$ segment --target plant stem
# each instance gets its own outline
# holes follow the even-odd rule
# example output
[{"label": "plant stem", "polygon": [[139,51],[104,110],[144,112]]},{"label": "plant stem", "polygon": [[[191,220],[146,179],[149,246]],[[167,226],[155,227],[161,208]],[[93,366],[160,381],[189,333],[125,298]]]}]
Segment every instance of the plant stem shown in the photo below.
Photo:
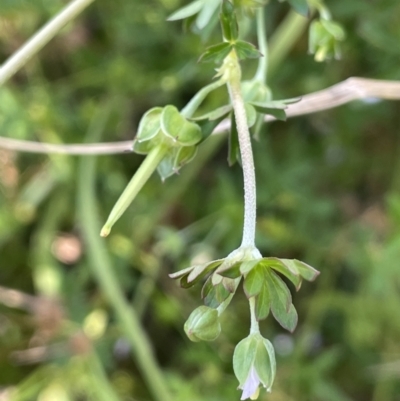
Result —
[{"label": "plant stem", "polygon": [[257,320],[255,313],[255,297],[250,297],[252,298],[249,298],[250,311],[251,321],[250,334],[259,333],[259,323]]},{"label": "plant stem", "polygon": [[254,80],[261,82],[265,85],[268,71],[268,46],[266,32],[265,21],[264,8],[260,7],[257,11],[257,30],[258,46],[260,51],[263,56],[259,58],[259,62],[257,70],[255,75]]},{"label": "plant stem", "polygon": [[291,10],[279,26],[275,31],[269,42],[270,51],[269,54],[269,75],[273,74],[278,66],[290,51],[298,39],[303,33],[310,20]]},{"label": "plant stem", "polygon": [[226,68],[227,84],[234,111],[238,134],[239,144],[243,171],[244,185],[244,218],[243,235],[241,247],[255,247],[256,210],[256,186],[255,173],[250,134],[247,122],[245,107],[241,91],[241,71],[239,62],[237,57],[236,52],[232,51],[225,60],[222,69]]},{"label": "plant stem", "polygon": [[221,79],[208,85],[199,90],[189,102],[181,111],[181,115],[187,118],[191,117],[209,93],[225,84],[224,80]]},{"label": "plant stem", "polygon": [[72,20],[95,0],[74,0],[69,4],[58,14],[51,20],[30,39],[0,67],[0,86],[2,85],[13,75],[50,41],[66,24]]},{"label": "plant stem", "polygon": [[102,237],[108,236],[112,227],[125,211],[150,177],[167,152],[167,147],[160,145],[150,151],[140,166],[123,192],[112,209],[108,218],[100,233]]},{"label": "plant stem", "polygon": [[86,157],[81,159],[78,186],[78,214],[86,245],[89,264],[95,277],[98,282],[103,293],[114,310],[123,333],[131,345],[138,367],[147,383],[149,389],[157,401],[171,401],[168,389],[155,359],[151,345],[135,311],[124,298],[123,291],[118,282],[108,253],[104,244],[98,235],[100,226],[96,211],[96,196],[94,191],[95,171],[95,157]]}]

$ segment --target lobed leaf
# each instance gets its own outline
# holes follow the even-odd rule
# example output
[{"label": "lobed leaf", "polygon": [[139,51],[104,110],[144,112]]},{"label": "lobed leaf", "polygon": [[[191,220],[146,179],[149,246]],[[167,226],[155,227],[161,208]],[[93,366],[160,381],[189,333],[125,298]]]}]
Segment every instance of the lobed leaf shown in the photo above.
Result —
[{"label": "lobed leaf", "polygon": [[262,55],[256,47],[252,44],[244,41],[239,40],[234,44],[234,48],[236,52],[239,59],[241,60],[251,58],[258,58],[262,56]]},{"label": "lobed leaf", "polygon": [[225,57],[229,54],[232,49],[232,44],[231,44],[227,42],[224,42],[208,47],[204,53],[200,56],[199,61],[202,62],[211,62],[213,61],[218,64],[222,62]]},{"label": "lobed leaf", "polygon": [[243,286],[247,298],[253,297],[259,294],[261,290],[264,283],[264,267],[259,265],[255,268],[254,268],[249,272],[245,278]]}]

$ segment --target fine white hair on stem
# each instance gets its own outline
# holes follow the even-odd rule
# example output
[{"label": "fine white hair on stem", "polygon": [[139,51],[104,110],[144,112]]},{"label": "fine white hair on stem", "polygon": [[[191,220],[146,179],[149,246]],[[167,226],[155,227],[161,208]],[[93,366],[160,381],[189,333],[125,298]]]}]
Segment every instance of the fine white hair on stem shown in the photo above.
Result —
[{"label": "fine white hair on stem", "polygon": [[[400,100],[400,81],[391,81],[352,77],[333,86],[326,89],[302,96],[301,101],[287,106],[286,113],[288,118],[315,113],[320,111],[327,110],[346,104],[352,101],[371,98],[386,100]],[[9,138],[0,137],[0,148],[22,152],[48,154],[53,153],[76,155],[90,155],[113,154],[127,153],[131,152],[132,141],[125,141],[105,143],[79,144],[56,144],[42,143],[34,141],[20,140]],[[214,134],[219,134],[227,131],[230,127],[230,122],[226,119],[214,130]],[[265,121],[270,122],[276,120],[271,116],[266,116]]]}]

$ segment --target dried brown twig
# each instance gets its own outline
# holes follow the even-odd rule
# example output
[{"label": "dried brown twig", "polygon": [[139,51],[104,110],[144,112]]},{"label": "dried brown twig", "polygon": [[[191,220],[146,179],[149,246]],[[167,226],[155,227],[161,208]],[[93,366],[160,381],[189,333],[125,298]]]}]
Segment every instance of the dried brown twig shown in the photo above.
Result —
[{"label": "dried brown twig", "polygon": [[[331,109],[348,103],[354,100],[373,98],[387,100],[400,100],[400,81],[392,81],[380,80],[352,77],[340,83],[323,90],[319,91],[303,96],[300,102],[289,105],[286,111],[288,118],[314,113],[325,110]],[[0,148],[5,148],[11,150],[22,152],[39,153],[45,154],[52,153],[75,155],[94,155],[127,153],[131,152],[132,141],[126,141],[103,143],[81,144],[51,144],[0,137]],[[215,129],[214,134],[222,133],[228,130],[230,126],[229,121],[225,120]],[[265,121],[269,122],[275,120],[272,116],[267,116]]]}]

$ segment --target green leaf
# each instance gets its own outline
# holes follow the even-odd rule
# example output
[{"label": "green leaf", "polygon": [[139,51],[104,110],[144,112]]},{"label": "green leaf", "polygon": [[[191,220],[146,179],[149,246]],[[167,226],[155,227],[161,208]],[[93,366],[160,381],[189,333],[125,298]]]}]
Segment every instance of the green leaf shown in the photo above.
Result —
[{"label": "green leaf", "polygon": [[271,310],[275,318],[285,329],[289,329],[288,322],[290,323],[293,312],[291,308],[292,301],[290,292],[288,288],[284,282],[274,272],[270,270],[266,270],[267,280],[271,298]]},{"label": "green leaf", "polygon": [[296,268],[298,269],[299,273],[305,280],[309,281],[313,281],[317,278],[320,273],[320,272],[309,265],[301,261],[295,259],[292,261]]},{"label": "green leaf", "polygon": [[307,17],[309,16],[309,9],[308,5],[307,0],[287,0],[295,11],[304,16]]},{"label": "green leaf", "polygon": [[220,304],[224,302],[228,298],[231,293],[226,289],[222,283],[214,286],[212,283],[212,279],[210,276],[206,281],[203,287],[202,291],[202,295],[201,295],[205,305],[214,308],[218,308]]},{"label": "green leaf", "polygon": [[210,262],[199,265],[196,265],[192,267],[188,278],[188,282],[192,282],[196,281],[197,282],[200,278],[201,279],[210,272],[218,267],[224,260],[225,259],[219,259]]},{"label": "green leaf", "polygon": [[192,146],[198,143],[202,139],[202,135],[200,127],[196,124],[187,120],[181,115],[176,107],[171,105],[167,105],[169,106],[165,106],[161,115],[161,128],[164,134],[168,137],[172,138],[174,142],[180,145],[185,146]]},{"label": "green leaf", "polygon": [[240,271],[242,275],[247,275],[251,270],[257,266],[260,261],[261,260],[252,260],[243,262],[242,263],[240,267]]},{"label": "green leaf", "polygon": [[286,314],[282,314],[279,316],[279,320],[277,319],[283,328],[287,329],[288,331],[293,332],[295,329],[297,325],[298,321],[298,315],[296,310],[293,304],[291,304],[287,313]]},{"label": "green leaf", "polygon": [[220,21],[224,39],[230,42],[236,41],[238,37],[238,25],[234,8],[233,4],[227,0],[223,0],[222,7],[222,11],[220,15]]},{"label": "green leaf", "polygon": [[264,319],[268,316],[271,305],[272,300],[271,299],[272,294],[270,292],[268,285],[264,282],[258,295],[256,296],[255,301],[255,313],[257,321],[263,320]]},{"label": "green leaf", "polygon": [[147,141],[153,138],[159,133],[160,129],[160,122],[161,114],[164,109],[160,107],[156,107],[149,110],[145,113],[141,119],[139,124],[136,139],[140,142]]},{"label": "green leaf", "polygon": [[168,21],[172,21],[184,19],[196,14],[197,13],[201,10],[204,4],[204,0],[197,0],[181,8],[172,14],[167,18]]},{"label": "green leaf", "polygon": [[202,30],[209,24],[218,8],[220,4],[220,0],[203,0],[204,5],[203,6],[197,17],[196,21],[196,25],[200,31],[201,30]]},{"label": "green leaf", "polygon": [[263,263],[267,266],[271,268],[280,273],[289,279],[294,285],[297,291],[300,289],[302,281],[301,277],[298,271],[292,269],[286,262],[289,260],[285,259],[280,259],[272,257],[268,258],[263,258]]},{"label": "green leaf", "polygon": [[240,270],[242,263],[243,262],[238,262],[233,265],[233,266],[226,268],[223,270],[218,269],[217,271],[220,276],[221,274],[221,276],[234,279],[240,277],[242,274]]},{"label": "green leaf", "polygon": [[262,55],[257,48],[253,45],[251,43],[239,40],[234,45],[238,58],[242,60],[244,59],[251,58],[258,58]]},{"label": "green leaf", "polygon": [[221,63],[224,59],[230,52],[232,49],[232,44],[231,44],[227,42],[224,42],[208,47],[204,53],[200,56],[199,61],[202,62],[210,62]]},{"label": "green leaf", "polygon": [[255,110],[261,113],[273,116],[274,117],[278,120],[285,121],[287,119],[285,111],[283,109],[264,107],[259,105],[255,102],[250,103],[254,106]]},{"label": "green leaf", "polygon": [[247,298],[253,297],[259,294],[263,285],[265,276],[264,275],[264,267],[262,266],[257,266],[250,271],[245,278],[245,279],[243,287]]},{"label": "green leaf", "polygon": [[228,156],[228,162],[229,166],[233,166],[240,158],[240,152],[238,136],[237,128],[235,119],[233,113],[231,113],[231,127],[229,135]]}]

